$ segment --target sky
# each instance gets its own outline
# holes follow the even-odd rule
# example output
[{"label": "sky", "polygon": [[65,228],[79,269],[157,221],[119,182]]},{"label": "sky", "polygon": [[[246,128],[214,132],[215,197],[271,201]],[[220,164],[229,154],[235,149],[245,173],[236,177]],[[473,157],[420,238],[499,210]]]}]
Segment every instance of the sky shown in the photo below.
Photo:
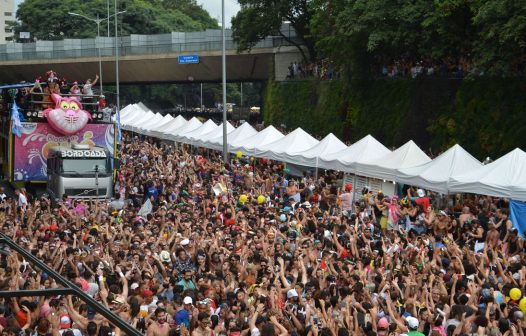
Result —
[{"label": "sky", "polygon": [[[211,17],[217,19],[221,24],[221,0],[198,0],[197,2],[202,5],[204,9],[205,9],[209,12]],[[237,0],[225,0],[225,13],[226,27],[230,27],[231,18],[239,11],[240,7]]]},{"label": "sky", "polygon": [[[221,0],[198,0],[197,2],[202,5],[204,9],[205,9],[209,12],[211,17],[217,19],[221,24]],[[226,26],[230,27],[231,18],[239,11],[240,7],[237,0],[225,0],[225,8]],[[15,0],[16,6],[24,0]]]}]

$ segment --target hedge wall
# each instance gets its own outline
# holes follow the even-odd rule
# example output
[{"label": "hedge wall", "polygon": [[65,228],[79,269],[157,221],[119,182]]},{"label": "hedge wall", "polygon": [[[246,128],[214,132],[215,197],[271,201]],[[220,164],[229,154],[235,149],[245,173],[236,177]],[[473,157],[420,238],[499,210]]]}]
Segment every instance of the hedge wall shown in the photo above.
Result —
[{"label": "hedge wall", "polygon": [[331,132],[345,141],[355,141],[370,133],[388,147],[398,147],[412,138],[422,149],[436,154],[457,142],[482,161],[487,156],[495,158],[517,147],[526,148],[526,83],[519,79],[500,79],[484,78],[459,80],[435,78],[425,78],[414,80],[403,80],[381,79],[351,83],[344,81],[320,81],[312,80],[277,82],[270,81],[266,88],[263,113],[265,123],[277,125],[284,124],[290,129],[300,127],[312,134],[322,137]]}]

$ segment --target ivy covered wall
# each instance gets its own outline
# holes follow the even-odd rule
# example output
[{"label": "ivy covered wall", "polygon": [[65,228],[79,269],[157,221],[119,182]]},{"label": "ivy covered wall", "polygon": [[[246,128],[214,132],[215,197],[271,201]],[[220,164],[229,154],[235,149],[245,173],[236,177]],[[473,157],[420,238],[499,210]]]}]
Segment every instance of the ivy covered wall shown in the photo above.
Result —
[{"label": "ivy covered wall", "polygon": [[285,125],[289,129],[300,127],[312,134],[322,137],[331,132],[343,140],[353,142],[368,134],[372,135],[388,147],[397,147],[412,139],[424,150],[435,155],[457,142],[481,161],[487,156],[494,159],[518,146],[526,150],[526,82],[519,79],[505,79],[483,78],[461,80],[440,78],[425,78],[416,80],[404,79],[397,80],[383,79],[356,82],[304,80],[279,82],[269,81],[265,91],[263,115],[266,124]]}]

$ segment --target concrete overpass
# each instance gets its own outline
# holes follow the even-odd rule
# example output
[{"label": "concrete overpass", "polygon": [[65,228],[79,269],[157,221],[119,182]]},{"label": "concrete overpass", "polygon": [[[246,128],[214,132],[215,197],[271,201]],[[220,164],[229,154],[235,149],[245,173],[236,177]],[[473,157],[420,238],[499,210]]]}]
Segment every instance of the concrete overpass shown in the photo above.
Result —
[{"label": "concrete overpass", "polygon": [[[206,82],[221,82],[221,30],[208,30],[204,32],[175,33],[158,35],[133,35],[119,38],[120,72],[120,81],[124,84],[153,83]],[[22,80],[31,81],[51,69],[71,80],[83,81],[99,72],[99,51],[102,59],[103,84],[115,83],[115,57],[114,38],[100,37],[93,39],[83,39],[55,41],[38,41],[34,43],[12,43],[0,46],[0,83],[16,83]],[[301,54],[282,37],[268,37],[259,43],[249,52],[237,53],[235,44],[231,36],[231,31],[227,30],[226,48],[227,52],[227,81],[251,81],[266,80],[273,70],[277,79],[285,79],[288,64],[293,61],[301,61]],[[184,55],[199,55],[199,64],[179,64],[178,57]]]}]

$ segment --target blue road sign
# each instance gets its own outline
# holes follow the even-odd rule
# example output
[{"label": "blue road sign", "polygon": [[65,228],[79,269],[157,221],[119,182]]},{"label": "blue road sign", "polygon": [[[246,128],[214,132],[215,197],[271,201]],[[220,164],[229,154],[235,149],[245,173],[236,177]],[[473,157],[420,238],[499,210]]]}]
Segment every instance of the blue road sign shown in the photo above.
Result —
[{"label": "blue road sign", "polygon": [[199,55],[180,55],[182,56],[178,56],[178,63],[181,64],[198,64],[199,62]]}]

